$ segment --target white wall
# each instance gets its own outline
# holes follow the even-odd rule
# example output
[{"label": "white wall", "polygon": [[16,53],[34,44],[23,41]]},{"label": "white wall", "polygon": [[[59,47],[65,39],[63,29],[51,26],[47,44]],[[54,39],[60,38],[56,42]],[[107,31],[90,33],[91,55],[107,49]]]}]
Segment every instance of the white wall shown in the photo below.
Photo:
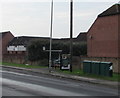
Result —
[{"label": "white wall", "polygon": [[7,47],[7,51],[26,51],[26,47],[21,45],[17,46],[11,46]]}]

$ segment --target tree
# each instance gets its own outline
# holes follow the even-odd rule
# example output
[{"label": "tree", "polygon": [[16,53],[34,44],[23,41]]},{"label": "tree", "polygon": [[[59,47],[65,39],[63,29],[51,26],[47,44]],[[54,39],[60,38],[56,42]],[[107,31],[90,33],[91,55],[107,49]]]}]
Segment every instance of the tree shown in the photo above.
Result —
[{"label": "tree", "polygon": [[87,55],[87,43],[74,43],[73,46],[73,54],[74,56]]},{"label": "tree", "polygon": [[43,46],[47,45],[48,42],[46,41],[41,40],[43,41],[41,41],[37,40],[39,41],[35,41],[31,42],[32,43],[28,46],[27,51],[28,49],[28,60],[33,61],[37,61],[45,59],[49,58],[48,57],[48,53],[44,52],[43,50]]},{"label": "tree", "polygon": [[[37,61],[41,60],[48,59],[49,55],[49,52],[43,51],[43,46],[45,46],[48,51],[49,49],[49,41],[47,40],[39,40],[35,41],[31,42],[32,43],[28,46],[27,50],[28,48],[28,60],[33,61]],[[74,42],[73,45],[73,56],[75,56],[86,55],[87,53],[87,45],[86,43],[82,43]],[[54,41],[53,41],[52,45],[52,49],[55,50],[62,50],[62,54],[69,54],[70,44],[69,42],[64,43],[61,41],[58,42]],[[52,57],[53,59],[56,58],[54,59],[58,58],[58,53],[52,53]]]}]

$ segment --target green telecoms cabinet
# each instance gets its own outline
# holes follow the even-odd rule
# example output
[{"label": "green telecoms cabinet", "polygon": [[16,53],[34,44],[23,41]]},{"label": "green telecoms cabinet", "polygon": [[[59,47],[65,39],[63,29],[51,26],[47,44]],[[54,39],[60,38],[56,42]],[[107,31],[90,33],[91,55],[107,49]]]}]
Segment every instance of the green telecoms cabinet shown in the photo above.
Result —
[{"label": "green telecoms cabinet", "polygon": [[94,74],[99,75],[100,73],[100,62],[98,61],[92,61],[92,74]]},{"label": "green telecoms cabinet", "polygon": [[111,62],[107,62],[93,61],[89,61],[85,60],[84,62],[83,60],[83,72],[86,73],[94,74],[103,76],[107,76],[112,77],[113,73],[112,67],[112,63]]},{"label": "green telecoms cabinet", "polygon": [[83,72],[86,73],[91,73],[91,61],[89,61],[85,60],[84,62],[83,60]]},{"label": "green telecoms cabinet", "polygon": [[101,62],[100,65],[100,75],[104,76],[108,76],[112,77],[113,72],[112,67],[112,63],[110,62]]}]

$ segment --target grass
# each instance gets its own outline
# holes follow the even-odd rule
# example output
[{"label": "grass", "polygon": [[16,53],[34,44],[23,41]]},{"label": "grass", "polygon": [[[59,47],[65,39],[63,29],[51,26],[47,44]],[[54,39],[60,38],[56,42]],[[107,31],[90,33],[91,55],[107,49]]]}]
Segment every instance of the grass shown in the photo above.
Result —
[{"label": "grass", "polygon": [[115,81],[119,81],[120,83],[120,74],[115,73],[114,72],[112,77],[104,76],[97,75],[91,74],[87,74],[85,73],[81,70],[73,70],[72,72],[68,71],[60,71],[60,72],[68,74],[76,75],[84,77],[88,77],[93,78],[105,80]]},{"label": "grass", "polygon": [[20,64],[12,63],[2,62],[3,65],[10,66],[18,67],[27,68],[44,68],[48,66],[42,66],[34,65],[30,65]]},{"label": "grass", "polygon": [[[84,77],[88,77],[93,78],[105,80],[115,81],[119,81],[120,83],[120,74],[113,73],[113,77],[102,76],[98,75],[90,74],[86,74],[81,70],[73,70],[72,72],[65,70],[67,71],[61,71],[63,70],[56,69],[57,72],[68,74],[80,76]],[[1,63],[0,61],[0,65],[1,64],[8,66],[22,67],[25,68],[47,68],[47,66],[39,66],[35,65],[37,66],[33,65],[29,65],[21,64],[9,63],[5,62]]]}]

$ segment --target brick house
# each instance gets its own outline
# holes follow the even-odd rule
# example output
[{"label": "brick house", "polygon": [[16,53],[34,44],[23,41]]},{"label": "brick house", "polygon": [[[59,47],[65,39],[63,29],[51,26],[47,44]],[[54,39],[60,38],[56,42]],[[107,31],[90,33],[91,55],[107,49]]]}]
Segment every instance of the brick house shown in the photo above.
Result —
[{"label": "brick house", "polygon": [[99,14],[97,18],[89,30],[87,34],[87,49],[88,47],[87,53],[88,57],[95,58],[93,59],[97,58],[98,60],[109,61],[113,62],[114,73],[115,72],[116,72],[120,71],[118,65],[119,67],[120,61],[120,4],[116,4],[112,6],[103,12],[104,13]]},{"label": "brick house", "polygon": [[[24,36],[17,36],[19,37],[14,37],[8,44],[6,48],[8,53],[4,59],[4,61],[8,62],[21,63],[26,63],[27,60],[25,61],[27,54],[27,48],[29,44],[33,41],[38,40],[48,40],[48,41],[50,40],[49,37],[38,37]],[[86,42],[87,34],[88,33],[81,33],[75,38],[73,38],[73,42]],[[53,38],[53,42],[69,42],[70,40],[70,38],[60,38],[62,39]]]},{"label": "brick house", "polygon": [[[49,42],[49,37],[37,37],[23,36],[18,36],[20,37],[15,37],[9,42],[7,46],[7,50],[9,54],[25,54],[27,50],[27,46],[33,41],[38,40],[48,40]],[[73,42],[86,42],[87,38],[87,33],[81,33],[75,38],[73,38]],[[53,41],[57,42],[55,41],[62,42],[66,42],[70,41],[70,38],[65,38],[59,39],[53,38]]]},{"label": "brick house", "polygon": [[27,57],[26,59],[27,53],[27,48],[29,44],[33,41],[38,40],[49,40],[49,38],[45,37],[46,38],[42,37],[38,37],[24,36],[20,36],[18,37],[14,37],[8,44],[6,48],[8,53],[4,59],[4,61],[8,62],[21,63],[22,64],[27,62]]},{"label": "brick house", "polygon": [[9,42],[14,38],[13,34],[9,31],[5,32],[0,32],[0,59],[1,61],[5,54],[6,55],[8,53],[7,50],[7,48],[6,48]]},{"label": "brick house", "polygon": [[46,37],[47,38],[41,37],[37,37],[23,36],[18,36],[20,37],[15,37],[8,43],[7,50],[9,54],[22,54],[26,53],[27,49],[27,47],[32,41],[39,40],[46,40],[50,39]]},{"label": "brick house", "polygon": [[87,42],[87,32],[81,32],[77,37],[73,39],[73,41],[80,42]]},{"label": "brick house", "polygon": [[[74,43],[79,42],[77,43],[87,42],[87,32],[80,32],[77,37],[74,37],[73,39],[73,43],[76,42]],[[70,42],[70,38],[62,38],[60,39],[53,39],[53,41],[57,41],[66,42]]]},{"label": "brick house", "polygon": [[91,57],[120,57],[120,43],[119,45],[120,39],[119,40],[120,36],[119,27],[120,19],[119,21],[120,15],[120,4],[115,4],[117,5],[114,5],[99,15],[98,16],[98,17],[93,24],[89,30],[87,35],[88,49],[88,56]]}]

